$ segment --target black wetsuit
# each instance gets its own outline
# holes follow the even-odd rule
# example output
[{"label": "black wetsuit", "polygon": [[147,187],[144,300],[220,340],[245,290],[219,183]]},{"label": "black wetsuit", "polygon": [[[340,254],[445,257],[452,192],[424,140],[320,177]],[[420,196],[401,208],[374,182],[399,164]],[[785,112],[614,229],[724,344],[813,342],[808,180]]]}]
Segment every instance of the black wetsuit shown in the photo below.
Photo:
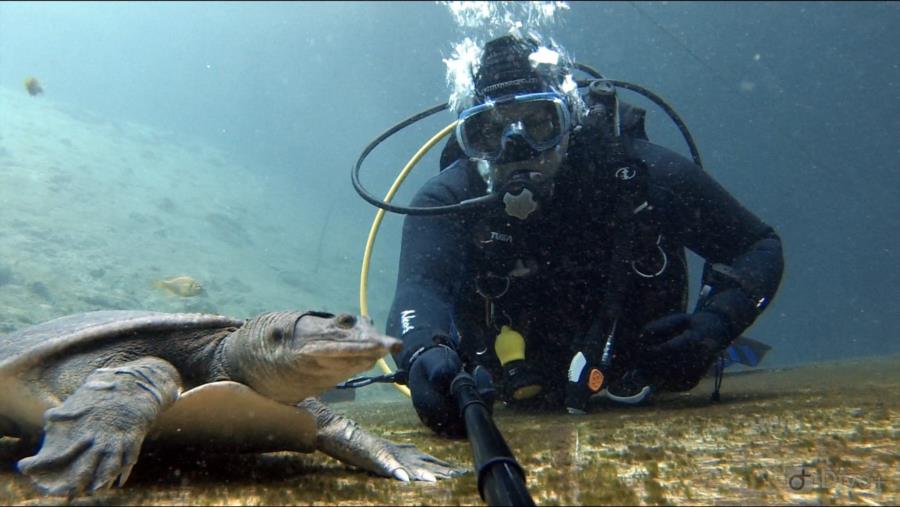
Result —
[{"label": "black wetsuit", "polygon": [[[572,341],[584,336],[601,311],[610,263],[610,246],[616,233],[614,215],[616,196],[610,193],[609,171],[604,171],[591,149],[574,142],[557,177],[552,201],[526,220],[508,217],[502,209],[476,213],[409,217],[405,218],[397,287],[386,330],[389,335],[402,337],[406,348],[394,358],[403,370],[416,350],[433,345],[434,336],[448,336],[465,363],[480,362],[489,368],[496,384],[503,374],[492,345],[501,325],[509,324],[526,338],[526,364],[543,374],[548,392],[559,394],[565,385]],[[708,262],[728,265],[741,277],[740,285],[714,287],[717,309],[733,318],[732,340],[751,324],[764,306],[757,303],[773,298],[782,274],[781,242],[773,230],[743,207],[703,170],[680,155],[644,140],[631,142],[631,160],[645,173],[644,195],[649,206],[643,211],[632,244],[631,261],[621,268],[633,270],[618,333],[612,375],[620,374],[639,362],[644,345],[636,339],[644,324],[672,313],[686,311],[688,283],[684,248],[689,248]],[[486,194],[486,185],[470,162],[461,158],[428,181],[413,199],[412,206],[433,206],[453,204]],[[713,360],[703,357],[700,365],[666,371],[661,389],[681,390],[693,387]]]}]

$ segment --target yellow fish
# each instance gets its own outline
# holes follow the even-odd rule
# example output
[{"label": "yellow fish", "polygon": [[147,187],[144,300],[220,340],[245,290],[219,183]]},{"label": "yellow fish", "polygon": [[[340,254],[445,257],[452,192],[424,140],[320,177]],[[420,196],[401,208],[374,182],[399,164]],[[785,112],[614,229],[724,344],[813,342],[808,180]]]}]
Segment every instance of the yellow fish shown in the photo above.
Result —
[{"label": "yellow fish", "polygon": [[33,96],[43,93],[43,89],[37,79],[31,76],[25,79],[24,85],[28,93]]},{"label": "yellow fish", "polygon": [[162,280],[158,280],[153,283],[153,287],[165,290],[172,294],[184,297],[191,297],[196,296],[204,292],[204,289],[200,283],[190,276],[183,275]]}]

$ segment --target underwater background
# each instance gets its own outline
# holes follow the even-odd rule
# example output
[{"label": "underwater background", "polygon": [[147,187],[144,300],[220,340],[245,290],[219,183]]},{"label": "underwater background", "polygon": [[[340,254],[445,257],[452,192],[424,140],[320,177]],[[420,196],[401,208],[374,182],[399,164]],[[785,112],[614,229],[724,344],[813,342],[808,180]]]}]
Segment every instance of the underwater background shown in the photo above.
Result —
[{"label": "underwater background", "polygon": [[[242,318],[283,308],[359,312],[359,275],[365,242],[375,211],[353,191],[349,171],[366,144],[397,122],[449,98],[445,62],[465,36],[483,41],[516,20],[554,40],[576,59],[612,78],[640,84],[665,98],[685,120],[700,149],[706,170],[752,212],[775,228],[783,240],[786,266],[781,288],[766,313],[744,334],[773,346],[762,366],[770,368],[874,356],[885,357],[871,375],[897,370],[900,339],[900,4],[891,2],[715,2],[495,4],[488,11],[470,10],[471,27],[460,16],[460,5],[431,2],[0,2],[0,334],[71,313],[105,308],[215,312]],[[362,181],[374,195],[383,196],[404,164],[428,138],[455,119],[446,111],[401,131],[377,148],[362,167]],[[382,331],[395,287],[402,217],[388,213],[375,244],[368,290],[369,312]],[[621,98],[648,109],[649,139],[687,155],[686,145],[665,114],[643,98],[623,91]],[[888,470],[896,480],[896,395],[878,411]],[[359,390],[367,400],[405,403],[403,431],[427,439],[406,400],[386,385]],[[438,168],[438,149],[414,169],[394,201],[405,203]],[[181,296],[159,284],[180,275],[198,281],[204,290]],[[696,298],[701,263],[691,257],[691,297]],[[33,76],[44,92],[32,96],[23,84]],[[577,504],[593,497],[560,496],[557,502]],[[638,501],[636,497],[611,497],[594,502]],[[450,497],[443,500],[472,502],[478,497]]]},{"label": "underwater background", "polygon": [[[358,278],[364,243],[375,210],[358,197],[350,185],[349,169],[366,143],[396,122],[448,98],[444,61],[464,36],[481,40],[503,31],[503,15],[556,40],[572,56],[612,78],[639,83],[665,98],[684,118],[699,146],[707,170],[747,207],[778,230],[785,244],[786,271],[780,291],[766,313],[746,334],[773,346],[767,366],[899,352],[900,313],[900,58],[900,6],[896,3],[683,3],[549,3],[550,11],[499,3],[469,27],[445,4],[430,2],[174,3],[2,2],[0,14],[0,333],[68,313],[108,307],[217,312],[243,317],[274,309],[310,307],[358,312]],[[402,131],[377,148],[363,168],[362,181],[375,195],[383,195],[405,162],[423,142],[454,118],[446,112]],[[388,214],[375,246],[369,285],[370,312],[382,329],[394,288],[402,217]],[[665,114],[641,97],[623,91],[623,98],[649,109],[650,139],[686,153],[685,145]],[[437,168],[437,149],[414,170],[395,200],[403,204]],[[206,291],[195,297],[178,297],[152,284],[181,274],[199,281]],[[30,97],[22,83],[29,75],[38,79],[45,93]],[[692,297],[695,293],[700,264],[692,258]]]}]

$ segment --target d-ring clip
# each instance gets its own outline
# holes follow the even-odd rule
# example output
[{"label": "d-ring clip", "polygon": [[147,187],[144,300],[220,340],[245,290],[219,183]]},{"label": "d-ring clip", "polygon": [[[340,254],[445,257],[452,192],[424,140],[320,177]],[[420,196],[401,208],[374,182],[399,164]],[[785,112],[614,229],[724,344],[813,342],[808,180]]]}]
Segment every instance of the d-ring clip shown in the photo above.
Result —
[{"label": "d-ring clip", "polygon": [[645,273],[638,269],[634,260],[630,262],[632,268],[635,273],[644,278],[654,278],[662,274],[665,270],[667,268],[668,260],[667,254],[661,246],[662,233],[657,237],[656,246],[662,258],[662,267],[656,272],[652,274]]}]

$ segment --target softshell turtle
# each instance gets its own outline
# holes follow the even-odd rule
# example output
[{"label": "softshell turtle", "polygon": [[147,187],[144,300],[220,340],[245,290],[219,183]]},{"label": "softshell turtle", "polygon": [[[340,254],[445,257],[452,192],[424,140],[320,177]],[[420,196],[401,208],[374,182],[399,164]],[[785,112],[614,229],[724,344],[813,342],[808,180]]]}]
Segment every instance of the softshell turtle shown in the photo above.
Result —
[{"label": "softshell turtle", "polygon": [[377,333],[367,318],[316,312],[270,312],[248,320],[206,314],[177,314],[137,311],[98,311],[62,317],[0,338],[0,435],[43,441],[37,454],[19,461],[19,467],[44,493],[74,495],[125,483],[145,440],[179,446],[211,447],[227,451],[321,451],[340,460],[383,476],[428,481],[453,476],[458,470],[410,445],[397,444],[369,433],[313,398],[337,383],[372,366],[377,359],[401,346],[400,341]]}]

